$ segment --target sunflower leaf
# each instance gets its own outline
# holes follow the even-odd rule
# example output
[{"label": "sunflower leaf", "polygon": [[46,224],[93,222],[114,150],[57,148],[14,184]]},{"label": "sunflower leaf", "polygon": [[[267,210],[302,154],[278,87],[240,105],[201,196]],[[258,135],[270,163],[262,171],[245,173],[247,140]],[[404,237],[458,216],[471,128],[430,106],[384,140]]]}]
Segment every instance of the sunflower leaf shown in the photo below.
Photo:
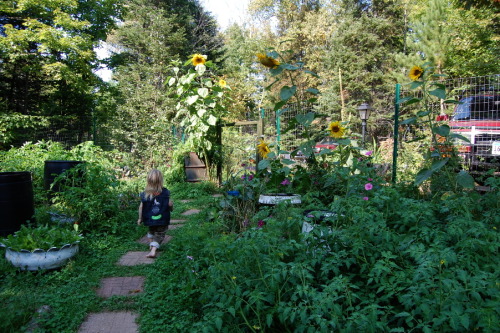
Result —
[{"label": "sunflower leaf", "polygon": [[446,137],[448,136],[450,132],[450,128],[448,125],[444,124],[433,128],[433,132],[441,136]]},{"label": "sunflower leaf", "polygon": [[206,98],[208,96],[209,92],[210,91],[206,88],[199,88],[197,91],[198,95],[202,97],[202,98]]},{"label": "sunflower leaf", "polygon": [[446,93],[445,89],[439,88],[429,91],[429,94],[437,97],[441,99],[445,99],[446,97]]},{"label": "sunflower leaf", "polygon": [[280,91],[280,97],[282,101],[286,101],[290,99],[295,93],[297,89],[297,88],[295,85],[290,87],[288,86],[283,86]]},{"label": "sunflower leaf", "polygon": [[282,73],[285,68],[281,65],[279,65],[279,66],[275,68],[272,68],[271,67],[270,72],[272,76],[276,76]]},{"label": "sunflower leaf", "polygon": [[315,95],[318,95],[320,93],[318,89],[312,88],[308,88],[306,91]]},{"label": "sunflower leaf", "polygon": [[270,165],[270,161],[267,159],[262,159],[264,160],[259,161],[258,166],[258,170],[262,170],[268,168]]},{"label": "sunflower leaf", "polygon": [[399,100],[398,99],[398,104],[406,104],[408,105],[416,103],[421,101],[421,99],[414,97],[406,97]]},{"label": "sunflower leaf", "polygon": [[319,75],[313,72],[308,70],[304,70],[305,73],[312,75],[315,77],[319,78]]},{"label": "sunflower leaf", "polygon": [[281,101],[277,103],[276,103],[274,107],[274,110],[272,111],[277,111],[281,109],[282,106],[286,104],[286,101]]},{"label": "sunflower leaf", "polygon": [[461,170],[457,175],[456,179],[458,184],[465,188],[474,188],[475,184],[474,183],[474,179],[470,174],[463,170]]}]

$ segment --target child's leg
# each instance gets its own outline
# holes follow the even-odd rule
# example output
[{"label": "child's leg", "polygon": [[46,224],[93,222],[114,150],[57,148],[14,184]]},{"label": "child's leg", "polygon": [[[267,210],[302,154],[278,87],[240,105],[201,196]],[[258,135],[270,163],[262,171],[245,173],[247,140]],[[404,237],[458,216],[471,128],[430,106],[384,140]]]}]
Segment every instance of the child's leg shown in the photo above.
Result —
[{"label": "child's leg", "polygon": [[147,256],[147,257],[152,258],[156,257],[156,253],[159,248],[161,243],[165,237],[165,233],[167,229],[167,226],[153,226],[155,227],[150,227],[148,235],[148,238],[150,238],[150,251]]}]

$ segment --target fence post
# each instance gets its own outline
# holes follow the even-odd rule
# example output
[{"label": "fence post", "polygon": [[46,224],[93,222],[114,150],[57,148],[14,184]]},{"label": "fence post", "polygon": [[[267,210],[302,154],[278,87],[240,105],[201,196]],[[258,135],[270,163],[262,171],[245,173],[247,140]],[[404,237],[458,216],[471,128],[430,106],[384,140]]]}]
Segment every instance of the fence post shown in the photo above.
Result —
[{"label": "fence post", "polygon": [[392,181],[393,185],[396,181],[397,177],[397,165],[398,149],[399,127],[399,112],[400,90],[400,84],[396,84],[395,89],[395,99],[394,104],[395,102],[394,124],[394,133],[393,152],[392,175]]}]

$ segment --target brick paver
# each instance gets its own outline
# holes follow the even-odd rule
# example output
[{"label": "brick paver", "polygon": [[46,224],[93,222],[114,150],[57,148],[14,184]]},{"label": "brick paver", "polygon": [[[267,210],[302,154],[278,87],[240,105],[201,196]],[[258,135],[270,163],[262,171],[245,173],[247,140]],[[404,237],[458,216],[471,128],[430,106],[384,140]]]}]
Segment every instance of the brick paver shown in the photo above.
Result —
[{"label": "brick paver", "polygon": [[[148,258],[146,257],[149,252],[149,251],[130,251],[126,253],[118,260],[118,265],[125,266],[132,266],[144,264],[150,264],[154,263],[154,259],[152,258]],[[161,253],[157,253],[158,256]]]},{"label": "brick paver", "polygon": [[101,297],[122,296],[128,296],[140,293],[143,291],[143,286],[145,278],[142,276],[134,276],[130,277],[111,277],[102,279],[100,288],[97,291],[97,295]]},{"label": "brick paver", "polygon": [[135,320],[139,317],[135,313],[127,311],[123,311],[119,312],[112,312],[90,313],[79,329],[77,333],[138,333],[138,326]]},{"label": "brick paver", "polygon": [[181,214],[181,215],[186,216],[197,214],[201,211],[198,209],[190,209],[186,211]]},{"label": "brick paver", "polygon": [[168,230],[174,230],[179,228],[185,225],[183,224],[172,224],[170,225]]},{"label": "brick paver", "polygon": [[217,198],[224,196],[221,194],[213,194],[212,197]]}]

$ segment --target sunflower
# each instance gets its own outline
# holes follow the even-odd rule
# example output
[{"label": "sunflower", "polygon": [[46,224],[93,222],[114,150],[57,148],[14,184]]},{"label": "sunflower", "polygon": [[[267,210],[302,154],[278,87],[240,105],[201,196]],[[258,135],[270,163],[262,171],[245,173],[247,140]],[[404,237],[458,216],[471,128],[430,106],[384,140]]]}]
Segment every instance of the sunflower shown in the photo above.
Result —
[{"label": "sunflower", "polygon": [[344,136],[345,128],[340,125],[342,124],[338,121],[337,121],[329,124],[328,129],[330,133],[330,136],[336,138],[341,138]]},{"label": "sunflower", "polygon": [[227,85],[226,81],[224,79],[220,79],[218,83],[221,88],[225,88]]},{"label": "sunflower", "polygon": [[275,68],[279,66],[280,64],[278,60],[261,53],[258,53],[255,55],[259,58],[259,62],[263,65],[269,68]]},{"label": "sunflower", "polygon": [[193,54],[191,60],[193,66],[201,65],[199,64],[203,65],[205,64],[207,57],[206,55],[197,54]]},{"label": "sunflower", "polygon": [[412,81],[416,81],[418,79],[423,75],[424,71],[422,67],[418,66],[413,66],[410,70],[409,75],[408,75]]},{"label": "sunflower", "polygon": [[257,146],[259,155],[263,158],[267,158],[267,155],[271,152],[269,147],[267,143],[262,139],[260,139],[260,143]]}]

